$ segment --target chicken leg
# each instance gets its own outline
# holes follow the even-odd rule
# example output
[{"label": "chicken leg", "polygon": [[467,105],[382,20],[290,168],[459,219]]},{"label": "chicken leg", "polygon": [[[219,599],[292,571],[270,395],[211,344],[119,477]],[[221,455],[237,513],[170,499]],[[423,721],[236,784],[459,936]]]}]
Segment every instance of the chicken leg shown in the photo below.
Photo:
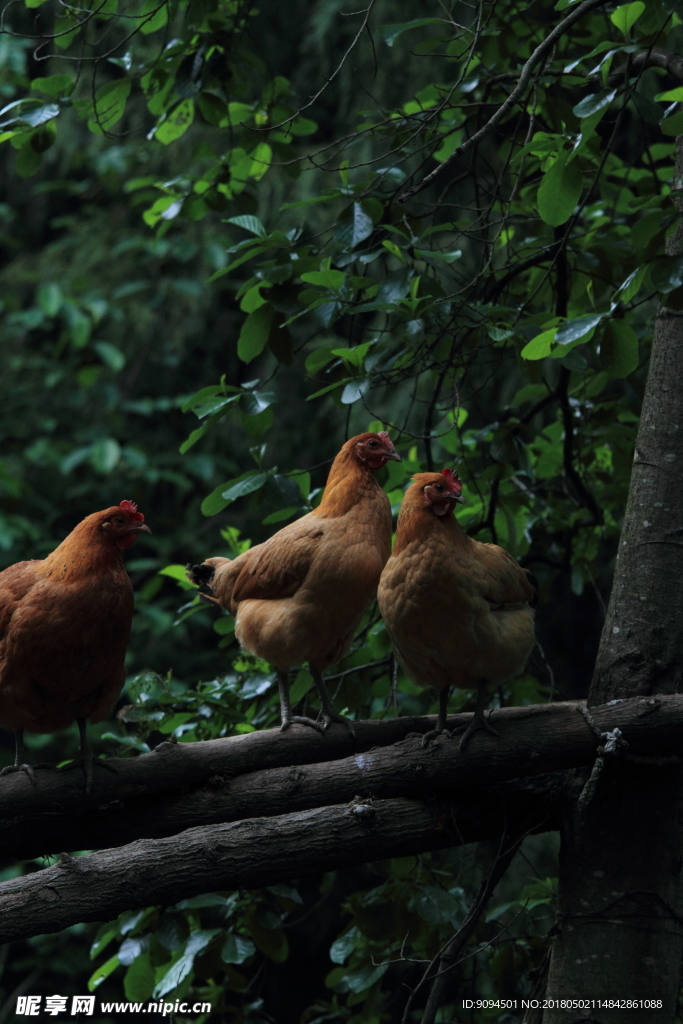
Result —
[{"label": "chicken leg", "polygon": [[96,765],[118,774],[118,769],[103,759],[94,757],[87,735],[87,720],[83,718],[77,718],[80,738],[80,756],[58,769],[59,772],[82,766],[85,774],[86,794],[90,795],[93,782],[93,767]]},{"label": "chicken leg", "polygon": [[17,729],[15,732],[15,760],[13,765],[7,766],[0,771],[0,776],[5,775],[19,771],[23,771],[28,777],[33,787],[37,785],[33,766],[25,762],[25,752],[23,740],[23,729]]},{"label": "chicken leg", "polygon": [[487,719],[485,712],[487,702],[488,688],[488,681],[482,678],[478,683],[475,712],[472,720],[465,730],[459,744],[459,750],[463,751],[474,733],[480,730],[486,731],[497,737],[501,735],[490,724],[489,720],[491,711]]},{"label": "chicken leg", "polygon": [[306,725],[312,727],[322,735],[324,730],[317,722],[310,718],[292,715],[289,693],[288,673],[279,671],[277,672],[281,709],[281,731],[286,731],[293,722]]},{"label": "chicken leg", "polygon": [[437,717],[436,727],[423,735],[422,740],[422,748],[426,747],[431,739],[434,739],[443,734],[450,738],[451,734],[446,728],[447,722],[447,709],[450,686],[445,686],[439,693],[439,711]]},{"label": "chicken leg", "polygon": [[355,732],[351,720],[344,716],[335,712],[334,708],[325,684],[323,676],[321,671],[309,663],[309,667],[318,691],[321,703],[321,714],[324,724],[324,728],[326,731],[333,722],[338,722],[344,725],[349,731],[351,735],[355,737]]}]

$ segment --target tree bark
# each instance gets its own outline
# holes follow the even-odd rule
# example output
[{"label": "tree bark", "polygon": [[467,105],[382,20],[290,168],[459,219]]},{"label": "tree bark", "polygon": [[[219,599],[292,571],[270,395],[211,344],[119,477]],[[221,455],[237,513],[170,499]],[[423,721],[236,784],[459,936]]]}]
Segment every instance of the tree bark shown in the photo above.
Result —
[{"label": "tree bark", "polygon": [[450,802],[395,799],[376,801],[356,799],[350,804],[191,829],[170,838],[138,841],[120,849],[103,851],[74,859],[64,854],[56,865],[0,885],[0,944],[22,937],[60,930],[76,922],[111,919],[124,910],[158,904],[167,905],[206,891],[258,887],[373,860],[408,855],[472,841],[480,835],[482,820],[488,828],[497,818],[497,839],[510,828],[526,833],[544,828],[549,816],[538,818],[539,800],[533,800],[530,809],[521,801],[506,805],[503,798],[492,801],[497,812],[492,815],[479,798],[471,803],[469,820],[460,812],[455,819]]},{"label": "tree bark", "polygon": [[[309,729],[301,743],[292,746],[283,767],[263,767],[230,777],[240,765],[250,768],[272,764],[283,754],[280,731],[259,734],[265,739],[257,744],[241,743],[248,737],[191,744],[165,744],[162,752],[119,763],[122,775],[96,779],[96,786],[106,783],[108,796],[93,807],[83,796],[82,772],[39,772],[35,791],[24,776],[3,799],[0,820],[0,856],[26,858],[52,853],[119,846],[137,839],[171,836],[190,827],[273,815],[350,801],[357,794],[382,798],[471,794],[504,781],[591,765],[596,758],[597,740],[579,711],[579,701],[495,710],[494,718],[501,739],[482,734],[461,754],[456,741],[442,740],[423,748],[419,736],[335,760],[308,765],[304,759],[324,744]],[[633,754],[669,754],[679,749],[683,740],[683,697],[674,695],[662,699],[655,709],[638,699],[592,710],[600,731],[621,728]],[[178,792],[178,770],[191,765],[193,784]],[[472,715],[451,716],[450,725],[465,724]],[[129,765],[135,770],[135,786],[124,769]],[[160,775],[170,790],[159,791]],[[81,806],[73,807],[74,792]],[[237,757],[242,746],[247,756]]]},{"label": "tree bark", "polygon": [[[662,999],[662,1009],[619,1008],[569,1012],[565,1009],[546,1009],[542,1024],[571,1024],[587,1020],[608,1024],[653,1020],[674,1024],[683,955],[682,814],[680,766],[614,765],[606,769],[587,812],[582,817],[573,800],[565,809],[562,831],[560,890],[561,911],[552,952],[546,995],[553,999]],[[683,313],[661,307],[656,317],[649,373],[637,438],[629,497],[616,565],[614,582],[588,705],[620,698],[679,692],[683,673],[683,374]],[[682,207],[683,138],[677,139],[676,204]],[[668,255],[683,254],[683,232],[679,229],[666,246]]]}]

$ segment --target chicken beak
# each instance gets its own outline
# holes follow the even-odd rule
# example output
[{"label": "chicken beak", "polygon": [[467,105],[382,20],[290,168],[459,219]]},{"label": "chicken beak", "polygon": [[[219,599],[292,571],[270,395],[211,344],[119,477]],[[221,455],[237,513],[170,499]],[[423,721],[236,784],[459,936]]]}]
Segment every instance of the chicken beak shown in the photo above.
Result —
[{"label": "chicken beak", "polygon": [[136,524],[131,524],[129,528],[126,532],[135,532],[133,533],[145,532],[151,535],[152,531],[146,523],[134,523]]},{"label": "chicken beak", "polygon": [[465,504],[465,499],[459,494],[457,495],[452,493],[447,496],[447,500],[454,503],[458,503]]},{"label": "chicken beak", "polygon": [[390,460],[398,462],[402,462],[402,457],[396,450],[392,449],[389,453],[389,451],[382,452],[383,456],[386,460]]}]

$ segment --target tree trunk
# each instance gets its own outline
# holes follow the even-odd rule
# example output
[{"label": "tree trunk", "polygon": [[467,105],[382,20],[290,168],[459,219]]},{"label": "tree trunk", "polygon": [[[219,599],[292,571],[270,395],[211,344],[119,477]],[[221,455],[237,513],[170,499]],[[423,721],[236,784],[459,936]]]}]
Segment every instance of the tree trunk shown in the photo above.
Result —
[{"label": "tree trunk", "polygon": [[[675,1024],[683,951],[683,917],[681,765],[626,764],[616,759],[604,770],[591,803],[581,816],[574,799],[564,815],[560,869],[561,912],[553,947],[546,995],[547,999],[637,1000],[636,1006],[602,1007],[599,1003],[569,1012],[561,1008],[546,1009],[542,1024],[576,1024],[587,1021],[608,1024],[656,1020],[661,1024]],[[616,699],[680,691],[683,672],[683,324],[683,313],[661,307],[656,318],[649,373],[639,426],[630,491],[616,565],[614,582],[589,699],[589,706]],[[683,254],[683,232],[680,228],[667,244],[668,255]],[[680,193],[683,170],[683,138],[677,140],[676,183]],[[660,1000],[660,1008],[643,1006],[639,1000]]]}]

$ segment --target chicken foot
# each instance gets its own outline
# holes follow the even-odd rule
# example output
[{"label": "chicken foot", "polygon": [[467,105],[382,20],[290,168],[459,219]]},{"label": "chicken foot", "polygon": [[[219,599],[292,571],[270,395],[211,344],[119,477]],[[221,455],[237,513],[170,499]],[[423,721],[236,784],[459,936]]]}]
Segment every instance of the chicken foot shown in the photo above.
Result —
[{"label": "chicken foot", "polygon": [[325,684],[322,672],[309,663],[309,667],[318,691],[321,703],[321,710],[320,714],[323,720],[325,731],[334,721],[342,724],[348,729],[352,737],[355,737],[355,732],[352,721],[344,716],[335,712],[333,705]]},{"label": "chicken foot", "polygon": [[87,737],[87,719],[78,717],[77,721],[80,738],[80,756],[58,769],[58,771],[66,771],[82,765],[85,774],[86,794],[90,795],[93,782],[93,766],[96,765],[118,774],[118,769],[103,759],[95,757]]},{"label": "chicken foot", "polygon": [[482,730],[488,732],[497,737],[501,734],[491,726],[489,721],[492,711],[486,717],[486,709],[488,690],[488,680],[479,680],[477,694],[476,705],[474,715],[472,720],[465,730],[459,744],[459,750],[463,751],[468,743],[472,735],[477,731]]},{"label": "chicken foot", "polygon": [[436,727],[422,735],[422,748],[426,747],[432,739],[444,734],[450,738],[452,734],[446,729],[447,721],[447,712],[448,698],[450,691],[450,686],[445,686],[439,693],[439,711],[438,713]]},{"label": "chicken foot", "polygon": [[25,761],[25,751],[23,739],[23,730],[18,728],[15,732],[15,760],[13,765],[7,766],[0,771],[0,776],[5,775],[19,771],[25,772],[34,788],[37,784],[34,767]]},{"label": "chicken foot", "polygon": [[293,716],[291,712],[291,707],[289,693],[288,673],[279,671],[277,672],[281,709],[281,731],[286,731],[292,723],[304,724],[313,728],[322,735],[323,731],[322,727],[313,719],[301,716]]}]

